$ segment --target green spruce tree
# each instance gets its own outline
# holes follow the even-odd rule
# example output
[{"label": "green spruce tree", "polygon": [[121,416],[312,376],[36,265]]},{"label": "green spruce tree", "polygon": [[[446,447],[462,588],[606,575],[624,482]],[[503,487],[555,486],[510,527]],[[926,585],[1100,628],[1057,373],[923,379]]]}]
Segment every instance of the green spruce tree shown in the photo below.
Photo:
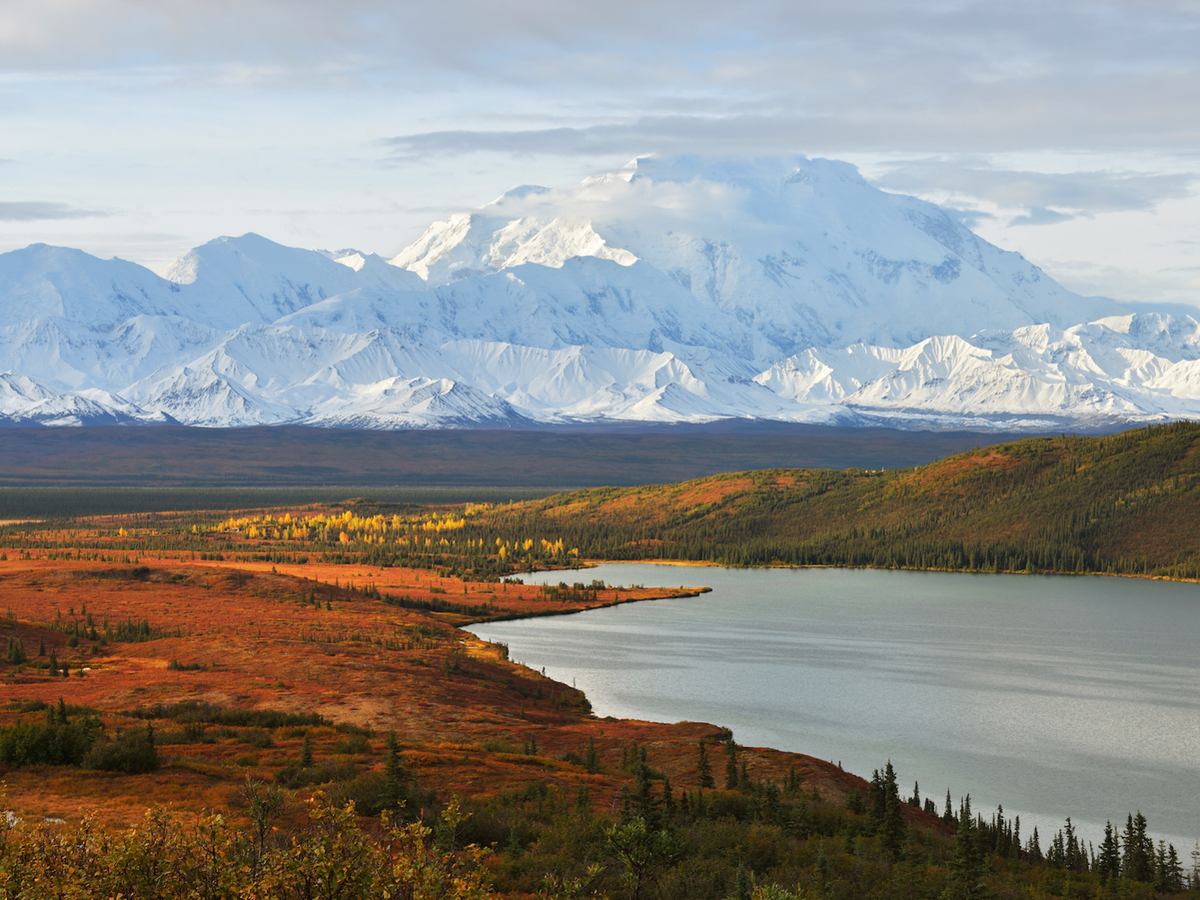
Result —
[{"label": "green spruce tree", "polygon": [[590,774],[596,774],[600,772],[600,762],[598,753],[595,746],[593,738],[589,736],[584,757],[584,763],[586,771]]},{"label": "green spruce tree", "polygon": [[884,850],[894,858],[899,858],[904,843],[906,828],[902,810],[895,772],[889,759],[886,765],[884,779],[884,811],[879,831],[881,844]]},{"label": "green spruce tree", "polygon": [[706,788],[710,789],[714,787],[714,781],[711,770],[711,766],[708,760],[705,742],[702,738],[698,744],[697,762],[696,766],[699,785],[702,789]]},{"label": "green spruce tree", "polygon": [[725,743],[725,790],[736,790],[739,786],[739,772],[737,756],[737,748],[732,736]]},{"label": "green spruce tree", "polygon": [[403,789],[405,777],[400,760],[397,740],[394,731],[389,733],[387,740],[384,767],[384,788],[381,800],[383,807],[387,809],[397,809],[403,797]]},{"label": "green spruce tree", "polygon": [[955,836],[954,851],[950,865],[951,873],[951,882],[944,896],[949,900],[969,900],[983,896],[986,887],[980,883],[984,867],[975,823],[970,815],[969,795],[961,811]]}]

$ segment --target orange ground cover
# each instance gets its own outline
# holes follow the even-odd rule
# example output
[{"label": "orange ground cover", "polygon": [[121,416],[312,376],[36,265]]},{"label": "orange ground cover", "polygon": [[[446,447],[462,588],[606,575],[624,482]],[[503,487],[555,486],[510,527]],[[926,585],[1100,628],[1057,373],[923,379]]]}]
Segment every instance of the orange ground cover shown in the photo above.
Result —
[{"label": "orange ground cover", "polygon": [[898,478],[889,488],[889,493],[907,489],[924,491],[964,493],[956,484],[956,479],[984,474],[1011,471],[1021,463],[1018,458],[993,449],[972,455],[955,457],[949,460],[922,467],[910,474]]},{"label": "orange ground cover", "polygon": [[[17,703],[39,700],[94,707],[111,731],[145,724],[120,714],[158,703],[198,700],[229,706],[311,713],[373,730],[370,753],[357,761],[367,769],[383,766],[383,734],[394,730],[422,785],[446,795],[481,796],[543,780],[573,792],[585,782],[598,809],[609,803],[632,776],[618,769],[622,749],[632,742],[647,745],[651,762],[681,787],[695,786],[696,743],[718,741],[720,728],[706,723],[660,724],[592,717],[580,692],[502,658],[501,650],[455,627],[465,616],[390,606],[361,592],[372,584],[388,595],[486,605],[493,615],[535,615],[667,595],[690,595],[697,590],[601,590],[595,602],[549,602],[532,586],[464,583],[421,570],[322,565],[279,565],[139,557],[149,571],[134,577],[132,562],[19,559],[11,549],[0,563],[0,638],[21,637],[32,664],[39,642],[72,670],[69,678],[53,677],[28,665],[0,667],[0,725],[39,714],[18,712]],[[160,746],[167,765],[152,775],[128,776],[63,767],[18,768],[4,772],[0,807],[24,816],[75,819],[90,811],[112,825],[137,819],[154,803],[185,811],[219,808],[235,801],[246,774],[266,780],[300,755],[301,736],[279,728],[270,747],[250,749],[234,735],[214,742]],[[826,761],[766,749],[743,753],[751,776],[782,780],[793,767],[806,785],[835,800],[863,782]],[[142,643],[111,643],[95,652],[86,636],[72,649],[61,627],[77,620],[86,632],[88,617],[98,630],[126,620],[146,621],[157,636]],[[317,759],[338,759],[340,736],[332,727],[309,728]],[[590,737],[600,754],[604,771],[594,775],[564,757],[583,754]],[[161,720],[155,724],[160,736],[176,725]],[[564,573],[565,582],[579,580],[579,573]],[[536,740],[536,755],[522,752]]]}]

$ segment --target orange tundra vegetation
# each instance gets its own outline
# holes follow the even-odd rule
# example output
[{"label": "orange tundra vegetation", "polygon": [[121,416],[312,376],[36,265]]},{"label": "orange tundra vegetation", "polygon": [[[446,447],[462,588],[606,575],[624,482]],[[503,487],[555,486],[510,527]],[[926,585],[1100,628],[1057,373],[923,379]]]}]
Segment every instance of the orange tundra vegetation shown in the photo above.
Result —
[{"label": "orange tundra vegetation", "polygon": [[[508,660],[506,648],[481,641],[457,627],[471,618],[455,609],[416,608],[423,604],[462,604],[487,611],[474,619],[550,614],[658,597],[695,595],[700,589],[601,589],[548,595],[538,587],[504,582],[470,583],[426,570],[312,563],[296,565],[166,558],[111,553],[109,561],[57,558],[8,548],[0,565],[0,639],[20,639],[27,661],[2,669],[5,704],[0,707],[0,726],[36,719],[61,700],[73,711],[95,711],[109,735],[144,728],[149,717],[164,765],[151,774],[131,775],[72,767],[28,766],[5,771],[2,806],[19,816],[75,820],[88,814],[111,826],[138,820],[152,803],[195,812],[238,804],[247,775],[268,783],[301,758],[306,741],[315,760],[354,764],[360,771],[382,771],[387,733],[395,732],[404,764],[426,790],[474,799],[545,782],[574,794],[584,784],[596,808],[607,808],[634,777],[619,764],[629,745],[646,747],[656,768],[681,789],[695,786],[696,747],[702,738],[716,748],[723,729],[704,723],[661,724],[594,717],[583,693]],[[831,800],[863,782],[825,761],[769,750],[746,749],[741,756],[753,778],[796,779]],[[318,713],[325,724],[270,730],[193,723],[189,729],[152,713],[184,701],[237,710],[270,710],[299,715]],[[104,639],[124,622],[149,630],[136,640]],[[591,774],[582,761],[590,739],[602,769]],[[83,555],[78,548],[50,554],[66,558]],[[67,677],[48,673],[51,656]]]}]

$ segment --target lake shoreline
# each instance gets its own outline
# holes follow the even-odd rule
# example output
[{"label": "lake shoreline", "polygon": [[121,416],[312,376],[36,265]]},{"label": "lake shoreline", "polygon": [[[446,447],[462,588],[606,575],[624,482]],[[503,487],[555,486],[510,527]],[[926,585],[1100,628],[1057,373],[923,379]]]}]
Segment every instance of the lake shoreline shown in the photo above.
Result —
[{"label": "lake shoreline", "polygon": [[1176,578],[1162,575],[1093,571],[1065,572],[1048,571],[959,569],[911,567],[902,566],[892,567],[840,564],[797,564],[775,563],[770,564],[737,566],[709,561],[693,561],[673,559],[639,559],[635,560],[585,560],[585,568],[594,568],[601,565],[654,565],[711,568],[735,570],[812,570],[838,569],[864,571],[893,571],[977,575],[1049,576],[1072,578],[1092,576],[1187,584],[1200,584],[1200,578]]},{"label": "lake shoreline", "polygon": [[[743,743],[841,761],[848,772],[868,772],[890,757],[903,775],[933,785],[970,789],[981,808],[998,802],[1044,832],[1067,814],[1091,831],[1138,808],[1149,815],[1155,831],[1193,843],[1177,808],[1183,802],[1161,787],[1189,777],[1196,764],[1181,756],[1194,731],[1191,657],[1176,645],[1200,632],[1192,590],[1170,586],[1173,579],[1086,582],[1063,578],[1019,582],[1003,579],[929,579],[929,575],[997,574],[855,567],[708,567],[712,600],[683,610],[645,603],[622,617],[606,614],[557,626],[551,621],[495,623],[521,629],[493,634],[493,622],[473,623],[479,637],[511,644],[513,657],[579,687],[596,707],[596,714],[661,722],[706,721],[731,727]],[[1066,790],[1073,782],[1061,773],[1091,771],[1095,764],[1116,779],[1104,803],[1093,789]],[[607,582],[639,582],[638,562],[603,562]],[[758,666],[745,693],[733,697],[731,665]],[[1152,722],[1155,736],[1140,750],[1123,737]],[[771,665],[800,662],[797,674],[771,673]],[[779,615],[796,617],[798,632],[784,635]],[[796,708],[776,709],[777,699],[802,698]],[[808,569],[814,577],[788,577],[779,569]],[[667,582],[682,564],[676,561],[656,579]],[[774,607],[763,607],[763,597],[774,592]],[[1104,708],[1103,726],[1092,708]]]}]

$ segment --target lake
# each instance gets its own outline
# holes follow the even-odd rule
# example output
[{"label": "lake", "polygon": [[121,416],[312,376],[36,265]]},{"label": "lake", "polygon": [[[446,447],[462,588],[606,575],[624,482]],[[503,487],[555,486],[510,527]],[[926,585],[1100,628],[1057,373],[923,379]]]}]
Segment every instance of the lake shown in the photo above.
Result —
[{"label": "lake", "polygon": [[830,569],[751,569],[607,563],[589,570],[523,576],[530,583],[602,579],[611,585],[710,586],[713,592],[698,597],[637,603],[572,615],[469,626],[480,638],[508,643],[511,657],[585,691],[596,714],[670,722],[693,719],[731,727],[738,743],[802,752],[837,762],[865,778],[891,758],[906,797],[915,779],[941,811],[948,788],[955,801],[969,791],[973,807],[986,816],[1002,803],[1007,815],[1020,814],[1025,837],[1038,825],[1043,850],[1068,815],[1098,845],[1106,819],[1123,826],[1128,812],[1145,812],[1154,837],[1172,841],[1186,861],[1200,831],[1200,585],[1102,577],[995,575]]}]

